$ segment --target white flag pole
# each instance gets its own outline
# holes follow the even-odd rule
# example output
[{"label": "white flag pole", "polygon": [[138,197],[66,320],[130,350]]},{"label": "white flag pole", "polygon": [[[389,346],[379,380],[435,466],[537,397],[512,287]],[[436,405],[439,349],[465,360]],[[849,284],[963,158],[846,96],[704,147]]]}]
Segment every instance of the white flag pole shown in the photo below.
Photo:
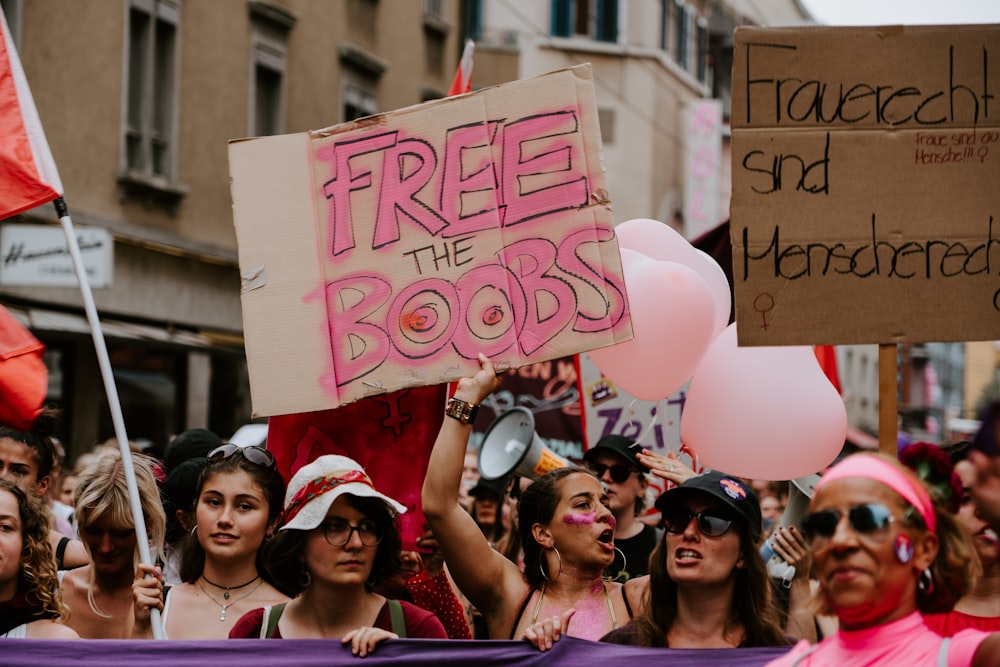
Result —
[{"label": "white flag pole", "polygon": [[[101,326],[71,218],[63,198],[59,197],[53,202],[64,232],[82,295],[108,400],[127,485],[141,563],[153,565],[145,523],[121,406]],[[150,608],[150,620],[154,639],[166,639],[161,625],[159,609]]]}]

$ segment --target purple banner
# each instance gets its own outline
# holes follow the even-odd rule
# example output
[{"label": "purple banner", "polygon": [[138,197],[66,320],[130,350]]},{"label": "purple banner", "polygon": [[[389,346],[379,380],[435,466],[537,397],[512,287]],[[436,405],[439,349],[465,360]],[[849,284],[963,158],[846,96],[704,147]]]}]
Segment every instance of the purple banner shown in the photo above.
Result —
[{"label": "purple banner", "polygon": [[737,649],[651,649],[599,643],[573,638],[562,638],[549,652],[541,653],[524,641],[446,640],[387,640],[361,662],[351,654],[349,649],[332,640],[230,640],[208,641],[98,640],[72,641],[36,640],[0,640],[0,662],[9,667],[49,667],[68,664],[107,667],[159,666],[182,667],[271,667],[288,664],[300,667],[346,665],[372,667],[394,663],[412,667],[475,664],[479,667],[506,665],[600,665],[627,664],[631,667],[700,666],[759,667],[787,651],[788,647]]}]

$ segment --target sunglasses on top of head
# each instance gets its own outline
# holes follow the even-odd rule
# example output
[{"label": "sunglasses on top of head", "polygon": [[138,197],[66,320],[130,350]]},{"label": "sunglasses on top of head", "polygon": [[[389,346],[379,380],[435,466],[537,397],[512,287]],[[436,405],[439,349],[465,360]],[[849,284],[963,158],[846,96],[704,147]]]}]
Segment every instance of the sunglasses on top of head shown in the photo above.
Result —
[{"label": "sunglasses on top of head", "polygon": [[[892,522],[901,520],[907,521],[913,518],[912,508],[908,509],[902,519],[896,517],[887,506],[877,503],[865,503],[851,506],[846,514],[851,529],[860,536],[870,539],[881,540],[885,537]],[[823,545],[833,537],[844,515],[840,510],[829,509],[815,512],[805,515],[802,526],[804,536],[813,548]]]},{"label": "sunglasses on top of head", "polygon": [[266,449],[258,446],[248,446],[244,447],[231,443],[226,443],[214,449],[208,454],[207,458],[209,462],[216,462],[228,459],[237,454],[241,454],[246,460],[254,464],[265,467],[274,467],[276,462],[272,453]]},{"label": "sunglasses on top of head", "polygon": [[670,533],[681,534],[686,530],[692,518],[696,519],[699,532],[708,537],[719,537],[725,534],[733,524],[733,519],[718,509],[707,509],[696,513],[686,507],[680,506],[667,509],[662,515],[665,530]]},{"label": "sunglasses on top of head", "polygon": [[605,471],[609,471],[612,482],[620,484],[625,482],[634,471],[632,467],[622,464],[617,464],[609,466],[599,463],[590,463],[589,468],[596,474],[598,478],[603,478]]}]

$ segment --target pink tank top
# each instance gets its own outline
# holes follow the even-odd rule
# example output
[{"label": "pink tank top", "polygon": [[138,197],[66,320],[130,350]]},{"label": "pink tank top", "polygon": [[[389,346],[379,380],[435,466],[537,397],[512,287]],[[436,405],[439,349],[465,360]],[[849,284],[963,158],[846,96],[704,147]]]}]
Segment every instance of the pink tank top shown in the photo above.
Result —
[{"label": "pink tank top", "polygon": [[872,628],[856,631],[841,631],[816,645],[811,645],[804,640],[795,645],[788,653],[768,663],[765,667],[815,667],[835,665],[839,667],[871,667],[889,665],[899,665],[909,667],[969,667],[976,650],[988,633],[975,630],[965,630],[946,640],[927,628],[919,612],[915,612],[902,619]]}]

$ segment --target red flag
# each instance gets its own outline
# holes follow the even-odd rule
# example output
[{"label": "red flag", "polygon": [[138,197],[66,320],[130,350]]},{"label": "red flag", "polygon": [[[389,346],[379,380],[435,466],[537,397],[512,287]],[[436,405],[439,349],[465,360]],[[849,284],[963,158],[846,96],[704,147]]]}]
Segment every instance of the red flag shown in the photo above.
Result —
[{"label": "red flag", "polygon": [[62,195],[62,185],[50,151],[17,53],[12,40],[5,17],[0,8],[0,23],[2,27],[0,38],[0,184],[0,220],[54,200]]},{"label": "red flag", "polygon": [[814,346],[814,351],[818,361],[823,371],[837,391],[838,393],[842,393],[839,377],[838,367],[835,348],[829,345]]},{"label": "red flag", "polygon": [[345,455],[357,461],[369,475],[377,489],[406,506],[409,510],[399,518],[404,550],[416,550],[415,541],[424,531],[425,520],[420,508],[420,495],[430,453],[443,421],[447,384],[408,389],[372,397],[329,410],[269,417],[267,447],[274,455],[279,469],[287,481],[302,466],[325,454]]},{"label": "red flag", "polygon": [[448,91],[447,96],[454,96],[471,92],[471,78],[473,63],[474,42],[469,38],[465,44],[462,56],[454,78]]},{"label": "red flag", "polygon": [[48,384],[47,368],[42,360],[44,346],[5,309],[0,305],[0,423],[24,431],[29,430],[40,413],[47,394]]}]

